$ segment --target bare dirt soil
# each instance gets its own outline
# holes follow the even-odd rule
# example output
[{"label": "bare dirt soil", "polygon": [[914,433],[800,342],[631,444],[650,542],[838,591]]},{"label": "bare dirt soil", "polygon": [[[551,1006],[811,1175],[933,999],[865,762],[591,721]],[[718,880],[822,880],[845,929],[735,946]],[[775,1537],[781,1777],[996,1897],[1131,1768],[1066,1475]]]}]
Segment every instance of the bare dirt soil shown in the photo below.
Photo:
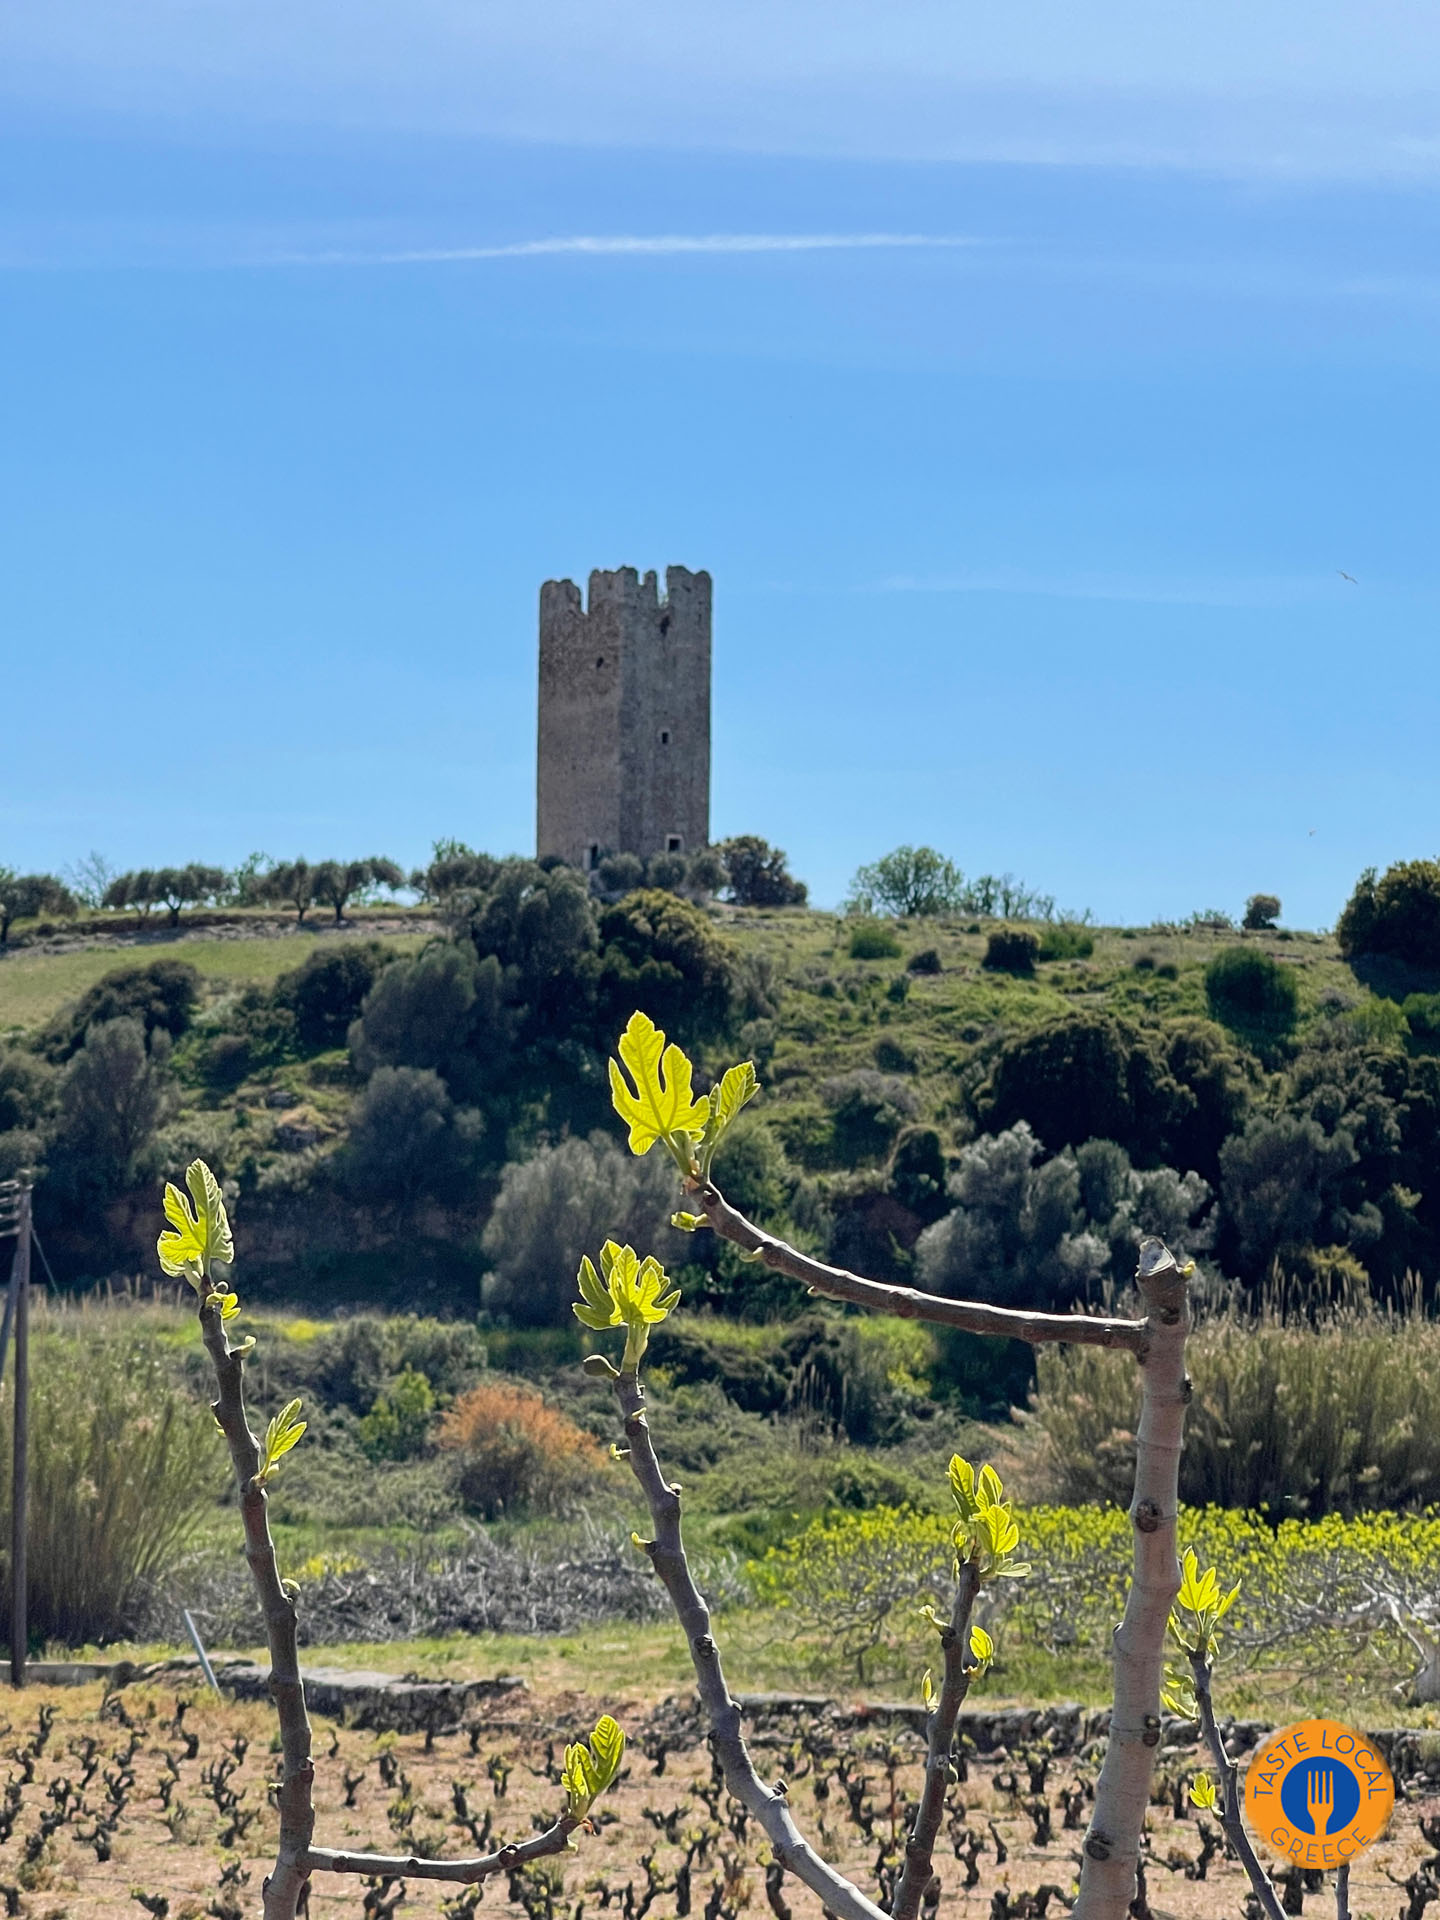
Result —
[{"label": "bare dirt soil", "polygon": [[[716,1779],[689,1698],[658,1702],[637,1688],[609,1703],[576,1694],[516,1694],[496,1716],[430,1734],[378,1734],[316,1719],[318,1844],[459,1858],[548,1826],[563,1803],[557,1778],[564,1742],[584,1734],[610,1705],[632,1735],[625,1772],[573,1854],[486,1884],[483,1905],[527,1912],[531,1920],[581,1920],[609,1909],[615,1920],[736,1920],[743,1908],[758,1920],[820,1920],[820,1903],[792,1878],[771,1873],[762,1835]],[[275,1844],[273,1718],[267,1706],[226,1704],[209,1695],[138,1686],[104,1699],[99,1688],[26,1690],[0,1705],[0,1897],[6,1914],[60,1920],[153,1913],[157,1920],[237,1920],[259,1913],[261,1883]],[[1022,1920],[1063,1914],[1071,1900],[1098,1755],[1061,1756],[1038,1748],[966,1757],[937,1853],[941,1920]],[[825,1716],[785,1713],[758,1722],[750,1736],[764,1778],[784,1780],[802,1830],[868,1893],[884,1890],[899,1853],[907,1803],[919,1785],[920,1737],[904,1723],[856,1727]],[[1226,1860],[1214,1823],[1185,1805],[1194,1754],[1165,1752],[1150,1821],[1147,1887],[1151,1920],[1240,1920],[1248,1891],[1239,1868]],[[1385,1920],[1423,1912],[1400,1885],[1438,1852],[1419,1829],[1440,1817],[1440,1800],[1401,1798],[1390,1833],[1356,1867],[1351,1914]],[[312,1887],[310,1914],[370,1920],[477,1910],[476,1891],[412,1879],[387,1886],[324,1875]],[[1288,1888],[1287,1912],[1333,1914],[1333,1887],[1310,1890]]]}]

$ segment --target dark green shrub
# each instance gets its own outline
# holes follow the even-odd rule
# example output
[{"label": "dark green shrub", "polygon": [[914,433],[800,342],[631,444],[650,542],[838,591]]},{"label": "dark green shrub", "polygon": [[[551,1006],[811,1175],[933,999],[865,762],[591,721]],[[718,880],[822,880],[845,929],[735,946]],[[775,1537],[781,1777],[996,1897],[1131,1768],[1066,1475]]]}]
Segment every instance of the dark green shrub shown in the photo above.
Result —
[{"label": "dark green shrub", "polygon": [[886,1350],[881,1343],[864,1337],[856,1323],[829,1313],[810,1312],[791,1322],[768,1324],[765,1340],[734,1338],[725,1327],[703,1321],[669,1323],[651,1339],[653,1365],[663,1368],[673,1386],[685,1387],[713,1381],[736,1406],[749,1413],[799,1416],[838,1428],[855,1444],[866,1444],[892,1435],[902,1412],[899,1399],[889,1379]]},{"label": "dark green shrub", "polygon": [[886,988],[886,999],[899,1005],[907,999],[910,988],[910,981],[908,975],[902,973],[892,977]]},{"label": "dark green shrub", "polygon": [[1007,1421],[1012,1408],[1024,1407],[1035,1379],[1035,1349],[1017,1340],[988,1338],[950,1327],[936,1327],[935,1384],[953,1398],[968,1417],[984,1420]]},{"label": "dark green shrub", "polygon": [[730,837],[714,849],[724,863],[726,893],[736,905],[755,907],[779,907],[805,904],[807,887],[789,874],[784,852],[754,834]]},{"label": "dark green shrub", "polygon": [[874,1064],[883,1071],[893,1073],[914,1073],[917,1067],[917,1058],[912,1048],[892,1033],[887,1032],[875,1041],[873,1052]]},{"label": "dark green shrub", "polygon": [[645,863],[643,884],[645,888],[677,893],[685,886],[689,864],[685,855],[680,852],[662,852],[651,856]]},{"label": "dark green shrub", "polygon": [[596,944],[595,910],[583,876],[563,865],[547,869],[534,862],[512,859],[498,863],[487,891],[467,900],[468,909],[463,924],[480,957],[493,954],[503,968],[513,969],[520,999],[536,1003],[552,982],[568,982]]},{"label": "dark green shrub", "polygon": [[271,992],[256,984],[243,989],[235,1006],[226,1015],[224,1028],[210,1027],[200,1050],[199,1063],[208,1082],[218,1087],[233,1087],[249,1075],[295,1057],[300,1049],[294,1010],[277,1002]]},{"label": "dark green shrub", "polygon": [[1214,1186],[1218,1178],[1220,1150],[1226,1139],[1243,1126],[1247,1108],[1259,1075],[1253,1057],[1238,1050],[1222,1028],[1202,1018],[1169,1022],[1163,1032],[1163,1057],[1166,1068],[1182,1092],[1170,1111],[1164,1142],[1164,1159],[1182,1170],[1194,1169]]},{"label": "dark green shrub", "polygon": [[937,948],[927,947],[918,950],[912,954],[906,962],[907,970],[912,973],[930,975],[940,974],[943,970],[941,958]]},{"label": "dark green shrub", "polygon": [[1040,949],[1040,940],[1034,932],[1024,928],[1003,927],[990,932],[981,965],[986,969],[1016,974],[1026,974],[1033,972]]},{"label": "dark green shrub", "polygon": [[1165,1058],[1163,1035],[1140,1031],[1099,1011],[1070,1014],[1005,1042],[995,1058],[990,1075],[974,1096],[974,1110],[985,1131],[1000,1133],[1024,1119],[1052,1151],[1093,1138],[1117,1140],[1141,1166],[1174,1161],[1170,1138],[1196,1112],[1198,1098],[1178,1082]]},{"label": "dark green shrub", "polygon": [[1253,1044],[1268,1045],[1284,1040],[1292,1032],[1299,1014],[1298,980],[1292,968],[1253,948],[1233,947],[1223,950],[1207,965],[1204,978],[1207,1003],[1211,1015],[1221,1024]]},{"label": "dark green shrub", "polygon": [[491,1077],[502,1071],[512,1025],[505,1003],[505,984],[500,963],[493,955],[479,960],[469,943],[436,942],[415,959],[400,959],[385,967],[364,999],[360,1017],[349,1033],[352,1058],[359,1071],[370,1072],[378,1065],[441,1070],[450,1075],[467,1049],[482,1057]]},{"label": "dark green shrub", "polygon": [[147,1037],[159,1030],[178,1040],[188,1029],[198,1002],[200,977],[194,966],[172,959],[158,959],[145,965],[124,967],[106,974],[51,1023],[45,1034],[46,1051],[56,1060],[67,1060],[83,1042],[90,1028],[113,1020],[131,1018],[139,1019]]},{"label": "dark green shrub", "polygon": [[894,1075],[867,1069],[860,1069],[829,1081],[822,1091],[831,1109],[833,1152],[841,1165],[871,1164],[886,1157],[903,1127],[920,1113],[918,1096],[908,1082]]},{"label": "dark green shrub", "polygon": [[0,1048],[0,1133],[36,1126],[47,1111],[53,1099],[54,1087],[54,1072],[32,1053],[18,1047]]},{"label": "dark green shrub", "polygon": [[600,886],[605,893],[620,896],[641,889],[645,876],[645,862],[634,853],[608,854],[599,860],[596,869]]},{"label": "dark green shrub", "polygon": [[645,889],[604,910],[600,920],[601,959],[597,991],[599,1030],[607,1036],[622,1026],[638,1006],[682,1044],[721,1037],[730,1030],[737,1012],[741,989],[738,955],[701,908],[669,892]]},{"label": "dark green shrub", "polygon": [[1374,867],[1363,872],[1337,924],[1336,933],[1341,952],[1349,959],[1383,954],[1417,968],[1440,969],[1440,860],[1418,860],[1394,864],[1378,880]]},{"label": "dark green shrub", "polygon": [[1254,1284],[1265,1279],[1276,1257],[1298,1252],[1331,1235],[1323,1229],[1328,1187],[1356,1163],[1357,1154],[1350,1132],[1340,1128],[1330,1136],[1315,1118],[1286,1113],[1252,1118],[1244,1133],[1230,1138],[1220,1152],[1222,1195],[1227,1227],[1243,1277]]},{"label": "dark green shrub", "polygon": [[1084,927],[1062,922],[1047,926],[1040,938],[1038,956],[1043,961],[1090,958],[1094,951],[1094,936]]},{"label": "dark green shrub", "polygon": [[50,1156],[51,1179],[77,1197],[84,1193],[106,1196],[122,1192],[138,1179],[157,1129],[175,1109],[176,1089],[170,1067],[170,1039],[162,1029],[153,1033],[147,1046],[144,1026],[138,1017],[115,1019],[92,1027],[71,1061],[61,1087],[59,1120]]},{"label": "dark green shrub", "polygon": [[377,942],[333,941],[312,951],[300,968],[280,976],[272,990],[275,1003],[293,1012],[300,1046],[312,1051],[343,1045],[350,1025],[357,1016],[388,956]]},{"label": "dark green shrub", "polygon": [[366,1314],[353,1316],[303,1339],[288,1337],[285,1322],[278,1323],[265,1343],[267,1379],[276,1400],[297,1392],[361,1416],[408,1370],[423,1376],[437,1395],[450,1398],[472,1383],[487,1365],[488,1345],[471,1322],[434,1320],[407,1314],[381,1316]]},{"label": "dark green shrub", "polygon": [[482,1123],[474,1109],[456,1109],[442,1079],[433,1070],[383,1066],[377,1069],[351,1111],[349,1138],[338,1168],[345,1186],[357,1200],[406,1205],[426,1193],[445,1200],[463,1193],[477,1161]]},{"label": "dark green shrub", "polygon": [[903,1132],[896,1142],[889,1166],[888,1188],[897,1200],[928,1225],[946,1209],[946,1166],[941,1136],[934,1127],[913,1127]]},{"label": "dark green shrub", "polygon": [[244,1033],[222,1031],[209,1038],[204,1049],[202,1065],[206,1080],[217,1088],[235,1088],[250,1074],[254,1057],[250,1038]]},{"label": "dark green shrub", "polygon": [[751,1110],[734,1122],[726,1135],[725,1193],[728,1200],[751,1219],[763,1225],[774,1225],[784,1214],[793,1180],[784,1148],[768,1122]]},{"label": "dark green shrub", "polygon": [[1281,902],[1278,896],[1258,892],[1248,898],[1242,922],[1242,929],[1249,931],[1256,931],[1273,929],[1281,911]]},{"label": "dark green shrub", "polygon": [[899,957],[902,949],[898,939],[893,931],[879,922],[871,920],[858,920],[851,926],[848,941],[848,957],[863,960],[879,960]]},{"label": "dark green shrub", "polygon": [[1405,998],[1401,1008],[1412,1035],[1429,1042],[1440,1039],[1440,994],[1412,993]]}]

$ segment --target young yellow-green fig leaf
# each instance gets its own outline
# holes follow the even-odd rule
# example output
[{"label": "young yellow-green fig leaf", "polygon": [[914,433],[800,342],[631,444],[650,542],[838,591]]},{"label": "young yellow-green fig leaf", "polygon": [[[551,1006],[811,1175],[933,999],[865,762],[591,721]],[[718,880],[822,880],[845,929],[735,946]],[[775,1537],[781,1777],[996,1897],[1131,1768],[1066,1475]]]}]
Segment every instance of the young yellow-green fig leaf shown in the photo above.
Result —
[{"label": "young yellow-green fig leaf", "polygon": [[597,1722],[587,1744],[576,1743],[566,1747],[561,1779],[567,1795],[567,1813],[575,1820],[584,1820],[594,1800],[618,1777],[625,1750],[626,1736],[612,1716],[605,1715]]},{"label": "young yellow-green fig leaf", "polygon": [[994,1645],[992,1638],[985,1630],[977,1625],[972,1625],[970,1635],[970,1652],[975,1665],[972,1671],[978,1673],[988,1670],[993,1661]]},{"label": "young yellow-green fig leaf", "polygon": [[255,1481],[263,1487],[273,1475],[281,1459],[296,1445],[307,1429],[307,1422],[299,1418],[300,1398],[295,1398],[286,1404],[269,1422],[261,1448],[261,1458]]},{"label": "young yellow-green fig leaf", "polygon": [[936,1699],[936,1693],[933,1681],[933,1675],[931,1670],[927,1668],[922,1678],[921,1687],[922,1704],[927,1712],[933,1711]]},{"label": "young yellow-green fig leaf", "polygon": [[1199,1772],[1194,1777],[1189,1792],[1190,1799],[1197,1808],[1214,1811],[1217,1805],[1217,1796],[1215,1787],[1205,1772]]},{"label": "young yellow-green fig leaf", "polygon": [[727,1130],[741,1111],[758,1093],[758,1083],[752,1061],[730,1067],[712,1089],[708,1097],[708,1113],[697,1156],[699,1177],[708,1179],[715,1154]]},{"label": "young yellow-green fig leaf", "polygon": [[645,1350],[650,1326],[663,1321],[680,1299],[679,1290],[672,1286],[659,1262],[652,1255],[641,1260],[632,1248],[608,1240],[601,1251],[599,1273],[587,1255],[583,1257],[576,1278],[581,1297],[571,1308],[581,1323],[597,1331],[623,1325],[628,1331],[622,1371],[634,1373]]},{"label": "young yellow-green fig leaf", "polygon": [[206,1294],[205,1303],[206,1307],[216,1307],[220,1311],[222,1322],[229,1322],[238,1316],[240,1309],[237,1294],[216,1289]]},{"label": "young yellow-green fig leaf", "polygon": [[677,1045],[667,1045],[664,1033],[642,1012],[633,1013],[618,1043],[619,1061],[610,1059],[609,1070],[613,1106],[629,1127],[630,1151],[643,1156],[659,1141],[671,1154],[683,1175],[689,1176],[695,1165],[695,1144],[703,1134],[710,1116],[710,1102],[693,1096],[691,1062]]},{"label": "young yellow-green fig leaf", "polygon": [[976,1563],[981,1580],[1020,1577],[1030,1572],[1030,1565],[1016,1560],[1013,1553],[1019,1542],[1019,1528],[1012,1516],[1010,1504],[1003,1499],[1003,1484],[993,1466],[985,1465],[978,1474],[970,1463],[958,1455],[952,1457],[948,1472],[952,1494],[960,1518],[951,1530],[958,1564]]},{"label": "young yellow-green fig leaf", "polygon": [[185,1277],[198,1293],[202,1291],[202,1282],[210,1276],[213,1265],[230,1265],[234,1256],[233,1240],[220,1185],[206,1163],[197,1158],[187,1168],[185,1177],[191,1200],[172,1183],[167,1183],[163,1200],[164,1210],[173,1230],[161,1233],[157,1241],[157,1252],[163,1272],[172,1277]]},{"label": "young yellow-green fig leaf", "polygon": [[949,1476],[952,1493],[956,1506],[964,1517],[968,1519],[978,1510],[975,1494],[975,1474],[973,1466],[957,1454],[952,1456],[949,1466]]},{"label": "young yellow-green fig leaf", "polygon": [[1193,1722],[1200,1718],[1192,1673],[1186,1671],[1182,1672],[1167,1662],[1160,1690],[1161,1704],[1178,1718]]},{"label": "young yellow-green fig leaf", "polygon": [[1218,1623],[1234,1604],[1240,1590],[1239,1582],[1222,1596],[1215,1568],[1209,1568],[1201,1575],[1194,1549],[1187,1549],[1183,1557],[1181,1587],[1167,1624],[1171,1636],[1182,1649],[1212,1661],[1219,1645]]}]

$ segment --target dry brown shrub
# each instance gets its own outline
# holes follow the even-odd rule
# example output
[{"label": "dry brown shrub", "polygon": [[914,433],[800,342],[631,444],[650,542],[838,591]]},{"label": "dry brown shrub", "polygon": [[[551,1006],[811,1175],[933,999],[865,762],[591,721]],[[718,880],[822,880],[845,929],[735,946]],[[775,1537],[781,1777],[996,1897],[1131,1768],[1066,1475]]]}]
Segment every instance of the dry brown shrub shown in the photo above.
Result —
[{"label": "dry brown shrub", "polygon": [[457,1486],[467,1508],[488,1519],[523,1511],[557,1514],[572,1506],[599,1477],[607,1455],[597,1441],[533,1390],[515,1383],[498,1381],[479,1385],[459,1397],[442,1419],[438,1434],[439,1446],[458,1455]]}]

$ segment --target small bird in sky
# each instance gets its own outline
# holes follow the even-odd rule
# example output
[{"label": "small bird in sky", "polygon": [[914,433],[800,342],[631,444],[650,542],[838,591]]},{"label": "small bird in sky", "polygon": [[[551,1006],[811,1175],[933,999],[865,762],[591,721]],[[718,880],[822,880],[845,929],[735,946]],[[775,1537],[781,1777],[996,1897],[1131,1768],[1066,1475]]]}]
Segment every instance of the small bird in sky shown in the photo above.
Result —
[{"label": "small bird in sky", "polygon": [[1337,572],[1341,578],[1353,584],[1358,584],[1357,580],[1347,572],[1341,569],[1336,569]]},{"label": "small bird in sky", "polygon": [[1312,837],[1316,834],[1316,829],[1312,827],[1312,828],[1308,830],[1308,836]]}]

